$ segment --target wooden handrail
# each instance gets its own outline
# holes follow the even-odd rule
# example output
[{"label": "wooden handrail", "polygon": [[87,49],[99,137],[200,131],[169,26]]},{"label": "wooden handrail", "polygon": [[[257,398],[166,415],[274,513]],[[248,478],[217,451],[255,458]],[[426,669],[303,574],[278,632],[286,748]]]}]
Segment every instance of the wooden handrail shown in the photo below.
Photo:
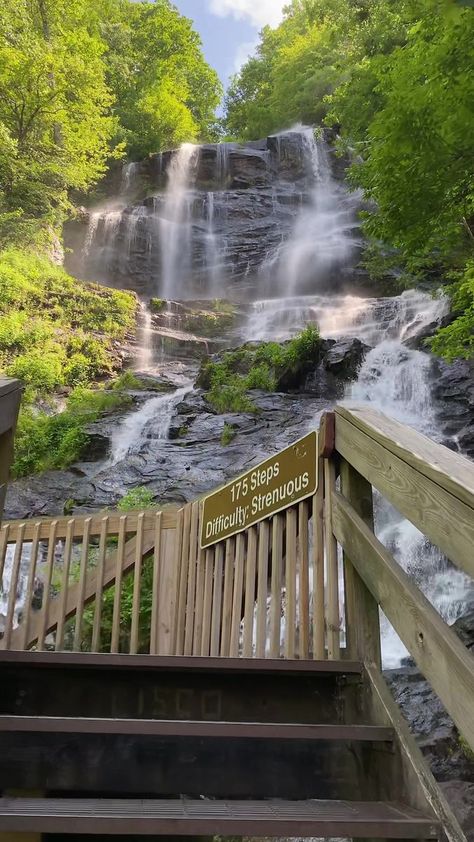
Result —
[{"label": "wooden handrail", "polygon": [[474,465],[467,459],[435,443],[413,430],[369,407],[337,407],[335,411],[335,453],[329,458],[341,475],[341,494],[333,484],[325,490],[329,500],[326,505],[331,518],[330,532],[344,551],[346,598],[346,621],[349,656],[376,663],[379,634],[377,605],[381,608],[470,745],[474,748],[474,657],[444,621],[403,569],[375,536],[369,510],[373,486],[468,575],[474,577]]},{"label": "wooden handrail", "polygon": [[444,552],[446,556],[474,578],[474,465],[466,459],[431,441],[415,431],[371,409],[349,409],[338,407],[336,411],[336,450],[398,510]]}]

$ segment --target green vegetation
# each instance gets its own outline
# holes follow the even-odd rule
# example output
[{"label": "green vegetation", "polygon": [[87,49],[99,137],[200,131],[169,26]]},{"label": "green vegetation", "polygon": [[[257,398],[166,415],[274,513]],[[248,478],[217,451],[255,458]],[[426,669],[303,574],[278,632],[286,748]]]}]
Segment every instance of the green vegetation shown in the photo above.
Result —
[{"label": "green vegetation", "polygon": [[472,105],[474,97],[474,4],[441,0],[291,0],[279,28],[264,28],[257,51],[234,79],[227,97],[226,128],[231,135],[245,139],[261,136],[300,121],[309,124],[324,123],[338,132],[340,151],[350,153],[354,162],[350,174],[354,187],[362,187],[375,206],[365,213],[365,231],[371,239],[372,256],[383,242],[392,250],[392,265],[400,265],[412,275],[438,280],[455,273],[456,280],[450,290],[458,317],[452,327],[443,329],[431,347],[449,358],[473,355],[472,259],[474,242],[474,185],[472,163],[474,116]]},{"label": "green vegetation", "polygon": [[117,508],[121,511],[126,512],[136,510],[143,510],[152,507],[154,502],[154,493],[142,485],[129,490],[124,496],[118,504]]},{"label": "green vegetation", "polygon": [[308,325],[303,332],[288,342],[281,344],[274,342],[263,343],[255,346],[248,344],[235,351],[225,352],[219,361],[210,361],[205,363],[200,373],[197,384],[206,390],[206,398],[210,404],[218,413],[235,412],[255,412],[256,408],[248,394],[251,390],[257,389],[271,392],[279,390],[284,391],[291,389],[303,372],[319,360],[321,342],[318,330],[314,325]]},{"label": "green vegetation", "polygon": [[436,336],[429,343],[434,352],[443,356],[450,361],[458,357],[469,358],[474,355],[474,259],[467,263],[466,271],[457,282],[453,284],[451,291],[453,312],[457,316],[450,325],[439,330]]},{"label": "green vegetation", "polygon": [[53,245],[56,232],[70,206],[70,190],[86,191],[104,175],[112,159],[144,156],[187,141],[204,140],[214,137],[216,129],[214,112],[222,93],[217,75],[204,60],[199,39],[190,20],[180,15],[169,0],[138,2],[119,0],[4,0],[0,13],[0,248],[13,243],[45,249]]},{"label": "green vegetation", "polygon": [[236,436],[236,432],[233,426],[225,421],[220,441],[222,446],[226,446],[230,444]]},{"label": "green vegetation", "polygon": [[166,310],[168,301],[155,297],[150,300],[150,308],[152,312],[156,313],[160,313]]},{"label": "green vegetation", "polygon": [[12,470],[13,476],[16,478],[51,469],[64,468],[83,457],[88,446],[88,437],[85,427],[105,414],[131,405],[131,398],[124,392],[86,389],[78,386],[70,395],[63,411],[55,414],[47,413],[27,404],[22,405],[15,440],[15,458]]},{"label": "green vegetation", "polygon": [[235,317],[233,312],[220,312],[222,311],[209,312],[201,311],[203,312],[190,313],[185,316],[183,325],[185,330],[207,337],[222,336],[234,326]]},{"label": "green vegetation", "polygon": [[[26,386],[16,439],[16,452],[13,472],[16,477],[51,468],[64,467],[82,456],[88,438],[83,428],[104,413],[130,403],[130,398],[123,394],[126,382],[115,384],[118,388],[111,392],[87,388],[97,381],[109,377],[121,363],[116,357],[113,344],[135,326],[136,299],[130,294],[76,281],[46,259],[12,249],[0,252],[0,368],[6,375],[20,378]],[[55,394],[58,390],[67,396],[64,411],[52,415]],[[52,408],[48,411],[38,408],[45,403]]]},{"label": "green vegetation", "polygon": [[[153,587],[153,561],[150,557],[143,561],[140,592],[139,633],[139,651],[149,651]],[[129,645],[133,598],[134,576],[133,571],[124,577],[122,584],[121,593],[120,651],[129,651]],[[122,512],[141,511],[154,506],[154,494],[144,486],[129,489],[116,507]],[[110,647],[115,593],[115,585],[104,591],[101,618],[101,637],[103,651],[110,651]],[[82,649],[90,651],[92,635],[94,612],[94,603],[84,611]],[[93,567],[97,563],[95,554],[91,553],[88,564]],[[111,538],[109,544],[110,548],[114,547],[115,538]]]}]

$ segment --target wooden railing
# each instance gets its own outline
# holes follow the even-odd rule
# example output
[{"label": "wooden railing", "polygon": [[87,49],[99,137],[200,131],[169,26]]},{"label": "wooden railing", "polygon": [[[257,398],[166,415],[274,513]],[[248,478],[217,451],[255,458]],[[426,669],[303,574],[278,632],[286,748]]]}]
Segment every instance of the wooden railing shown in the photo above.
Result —
[{"label": "wooden railing", "polygon": [[11,379],[0,378],[0,523],[2,517],[10,469],[13,458],[14,436],[18,415],[22,391],[22,387],[19,381]]},{"label": "wooden railing", "polygon": [[381,659],[379,612],[381,608],[469,743],[474,747],[474,658],[373,532],[373,486],[468,575],[474,577],[474,464],[371,408],[338,408],[324,418],[317,494],[208,549],[200,550],[198,540],[202,507],[198,501],[180,508],[134,513],[106,512],[92,516],[5,523],[0,533],[0,580],[5,567],[9,584],[4,631],[0,649],[45,649],[213,656],[355,659],[380,667]]},{"label": "wooden railing", "polygon": [[[474,657],[440,616],[409,576],[376,537],[373,530],[372,485],[454,563],[469,576],[474,577],[474,465],[463,457],[448,450],[407,427],[370,408],[338,408],[335,412],[335,448],[325,472],[331,479],[326,488],[326,507],[330,520],[327,524],[328,542],[338,542],[344,553],[346,656],[380,665],[379,606],[467,740],[474,749]],[[336,488],[335,479],[340,474],[340,492]]]},{"label": "wooden railing", "polygon": [[123,514],[112,512],[92,516],[5,523],[0,532],[0,580],[8,581],[8,599],[4,632],[0,642],[0,649],[36,649],[190,655],[325,658],[324,575],[321,487],[314,496],[204,551],[199,548],[198,538],[202,508],[199,502],[165,510]]}]

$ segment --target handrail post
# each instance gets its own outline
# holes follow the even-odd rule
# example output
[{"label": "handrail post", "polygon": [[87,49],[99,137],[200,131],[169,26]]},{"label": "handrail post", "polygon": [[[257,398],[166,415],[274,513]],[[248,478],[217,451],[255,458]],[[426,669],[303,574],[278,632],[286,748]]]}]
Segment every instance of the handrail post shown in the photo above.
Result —
[{"label": "handrail post", "polygon": [[19,380],[1,378],[0,383],[0,523],[2,518],[7,488],[14,451],[14,437],[17,421],[23,387]]},{"label": "handrail post", "polygon": [[[374,664],[381,669],[381,648],[379,610],[377,602],[358,573],[347,554],[343,553],[346,627],[346,651],[349,658]],[[374,527],[372,486],[345,459],[341,459],[340,468],[341,492],[372,531]]]}]

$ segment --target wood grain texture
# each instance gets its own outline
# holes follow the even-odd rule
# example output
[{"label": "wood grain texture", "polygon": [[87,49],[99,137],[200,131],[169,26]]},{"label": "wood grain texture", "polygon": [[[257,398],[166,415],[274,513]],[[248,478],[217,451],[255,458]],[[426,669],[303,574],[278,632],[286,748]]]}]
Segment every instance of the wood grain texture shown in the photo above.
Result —
[{"label": "wood grain texture", "polygon": [[328,656],[331,659],[338,659],[340,655],[340,622],[339,587],[337,545],[332,528],[332,493],[335,487],[335,466],[333,460],[324,460],[324,529],[325,537],[327,594],[326,615],[326,625]]},{"label": "wood grain texture", "polygon": [[54,561],[54,553],[56,540],[57,520],[50,521],[48,541],[48,549],[43,581],[43,593],[41,610],[39,616],[38,642],[37,647],[40,651],[44,649],[46,635],[48,631],[48,624],[47,620],[51,595],[51,586]]},{"label": "wood grain texture", "polygon": [[159,650],[159,618],[160,614],[159,607],[160,590],[162,585],[162,576],[163,568],[161,556],[163,551],[162,540],[162,513],[158,512],[155,517],[155,537],[153,553],[152,605],[150,628],[150,654],[158,654]]},{"label": "wood grain texture", "polygon": [[285,638],[284,653],[286,658],[291,659],[295,658],[296,652],[296,600],[297,546],[297,511],[294,507],[286,511],[286,562],[285,573],[286,595],[285,630]]},{"label": "wood grain texture", "polygon": [[[102,521],[104,513],[92,516],[74,516],[74,538],[79,538],[83,536],[85,520],[90,520],[90,536],[100,536]],[[48,540],[51,518],[38,519],[27,523],[25,531],[25,540],[32,540],[36,522],[40,524],[40,540]],[[163,518],[162,523],[162,529],[175,529],[177,525],[178,510],[173,508],[167,508],[162,513]],[[118,512],[108,512],[110,535],[118,534],[122,513]],[[68,524],[71,519],[70,515],[62,517],[54,518],[57,524],[56,531],[57,538],[65,538]],[[144,532],[154,531],[154,518],[160,509],[144,511]],[[132,533],[136,532],[140,514],[135,511],[127,514],[128,530]],[[10,540],[15,540],[19,521],[6,521],[10,526]]]},{"label": "wood grain texture", "polygon": [[333,492],[333,529],[338,541],[350,557],[353,564],[416,662],[421,672],[430,683],[465,738],[474,750],[474,721],[473,710],[474,688],[474,656],[470,654],[451,628],[446,624],[405,572],[378,540],[345,498],[337,492]]},{"label": "wood grain texture", "polygon": [[[118,653],[119,649],[121,606],[122,581],[124,569],[126,533],[128,522],[127,514],[120,517],[119,527],[117,551],[115,555],[115,578],[112,625],[110,653]],[[136,547],[136,540],[134,540],[133,552],[135,559]]]},{"label": "wood grain texture", "polygon": [[18,644],[18,648],[23,649],[27,648],[30,619],[32,608],[32,603],[36,573],[39,549],[39,533],[40,525],[36,523],[32,544],[30,556],[30,565],[28,575],[23,616],[19,629]]},{"label": "wood grain texture", "polygon": [[[59,596],[60,603],[56,636],[55,647],[56,651],[61,651],[64,647],[64,640],[66,617],[66,602],[69,583],[73,542],[74,520],[70,519],[66,531],[66,538],[64,548],[62,565],[63,567],[61,581],[61,588]],[[29,600],[28,605],[31,605]],[[97,639],[93,641],[96,643]]]},{"label": "wood grain texture", "polygon": [[267,607],[268,585],[269,543],[269,521],[262,521],[259,526],[258,555],[257,603],[256,616],[256,656],[259,658],[265,658],[266,654],[267,632]]},{"label": "wood grain texture", "polygon": [[307,659],[309,656],[309,624],[310,612],[309,589],[309,524],[308,501],[302,501],[298,507],[298,585],[299,621],[299,630],[298,653],[300,658]]},{"label": "wood grain texture", "polygon": [[199,511],[199,502],[195,501],[191,507],[191,517],[189,547],[188,580],[186,607],[185,637],[184,644],[184,655],[191,655],[193,651],[194,623],[195,619],[196,583],[197,569],[198,547]]},{"label": "wood grain texture", "polygon": [[230,649],[229,653],[231,657],[237,657],[239,653],[240,632],[242,616],[243,594],[246,539],[245,533],[239,533],[236,537],[235,571],[232,610]]},{"label": "wood grain texture", "polygon": [[460,454],[454,452],[407,426],[371,407],[343,406],[336,408],[336,438],[338,418],[344,418],[371,437],[385,448],[470,507],[474,509],[474,466],[472,462]]},{"label": "wood grain texture", "polygon": [[323,462],[320,458],[320,481],[318,490],[312,499],[312,526],[313,534],[312,567],[313,580],[312,589],[312,597],[313,609],[312,613],[313,639],[313,658],[322,660],[325,656],[325,593],[324,570],[324,493]]},{"label": "wood grain texture", "polygon": [[[348,554],[344,551],[344,580],[346,627],[346,653],[350,658],[358,657],[381,668],[381,648],[379,610],[377,602],[353,565]],[[372,487],[346,460],[342,460],[340,468],[341,486],[342,494],[364,521],[370,530],[374,530]]]},{"label": "wood grain texture", "polygon": [[138,518],[136,538],[136,542],[135,561],[133,573],[133,589],[132,608],[130,638],[130,654],[136,654],[138,650],[139,638],[140,603],[141,595],[142,562],[143,560],[143,541],[144,515],[142,512]]},{"label": "wood grain texture", "polygon": [[281,641],[281,596],[283,581],[283,545],[284,523],[284,515],[277,514],[273,517],[272,528],[272,561],[271,584],[270,627],[270,657],[274,658],[280,657]]},{"label": "wood grain texture", "polygon": [[442,823],[444,832],[450,842],[467,842],[466,837],[433,776],[426,761],[381,674],[377,667],[368,665],[366,668],[368,696],[368,713],[373,723],[391,727],[400,754],[401,772],[394,783],[401,793],[400,797],[392,790],[392,795],[403,798],[410,806],[424,811],[431,810],[436,818]]},{"label": "wood grain texture", "polygon": [[245,591],[244,624],[243,649],[243,657],[251,657],[253,652],[253,637],[255,610],[256,588],[257,538],[257,526],[252,526],[248,531],[246,566]]},{"label": "wood grain texture", "polygon": [[[438,470],[431,469],[419,459],[411,458],[411,453],[398,447],[399,455],[392,452],[375,438],[371,426],[364,431],[338,412],[336,418],[336,446],[339,453],[364,477],[373,485],[406,517],[446,554],[449,559],[474,578],[474,507],[471,496],[466,490],[461,494],[458,484]],[[418,443],[418,433],[410,431],[403,436],[413,443],[414,449]],[[443,465],[450,462],[451,451],[447,451],[448,457],[443,453]],[[470,482],[470,469],[460,472]],[[450,490],[438,483],[443,477]],[[430,442],[433,448],[437,447],[434,442]],[[438,482],[429,475],[434,474]],[[425,471],[419,469],[421,463]]]},{"label": "wood grain texture", "polygon": [[234,577],[235,538],[228,538],[225,542],[225,561],[223,591],[223,597],[221,619],[222,624],[221,635],[221,655],[227,658],[230,654],[231,624]]}]

